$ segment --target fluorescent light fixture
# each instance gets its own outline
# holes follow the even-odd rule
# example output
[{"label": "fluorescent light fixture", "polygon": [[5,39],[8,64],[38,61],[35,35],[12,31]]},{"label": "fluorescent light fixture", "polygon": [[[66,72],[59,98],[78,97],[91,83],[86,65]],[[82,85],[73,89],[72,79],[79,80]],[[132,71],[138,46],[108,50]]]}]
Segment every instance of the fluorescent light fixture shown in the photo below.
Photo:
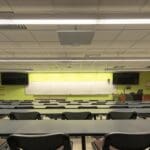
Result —
[{"label": "fluorescent light fixture", "polygon": [[0,25],[12,25],[16,24],[21,25],[19,24],[32,25],[71,25],[78,24],[76,25],[80,24],[82,25],[83,23],[83,25],[87,24],[91,25],[89,24],[93,25],[91,24],[97,24],[97,20],[93,19],[0,19]]},{"label": "fluorescent light fixture", "polygon": [[1,58],[0,63],[4,63],[17,62],[138,62],[136,61],[141,62],[150,62],[150,59],[2,59]]},{"label": "fluorescent light fixture", "polygon": [[127,70],[129,69],[117,70],[109,70],[105,69],[106,72],[127,72],[125,71],[132,72],[138,72],[136,71],[140,72],[138,71],[144,72],[148,71],[149,73],[150,70],[148,69],[144,69],[140,68],[142,69],[135,69],[129,70],[131,69]]},{"label": "fluorescent light fixture", "polygon": [[119,25],[124,24],[122,25],[127,24],[150,24],[150,18],[142,19],[142,18],[140,19],[0,19],[0,25],[17,25],[15,24],[20,25],[24,24],[27,25],[100,25],[107,24],[105,25],[109,24],[107,25],[115,24],[113,25],[121,24]]}]

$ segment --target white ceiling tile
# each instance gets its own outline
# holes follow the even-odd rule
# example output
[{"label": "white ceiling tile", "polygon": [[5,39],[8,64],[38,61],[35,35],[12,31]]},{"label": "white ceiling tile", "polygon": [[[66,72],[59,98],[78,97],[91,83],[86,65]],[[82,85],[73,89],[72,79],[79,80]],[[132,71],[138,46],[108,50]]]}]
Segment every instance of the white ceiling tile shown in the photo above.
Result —
[{"label": "white ceiling tile", "polygon": [[149,33],[150,27],[148,24],[136,25],[131,25],[127,24],[129,25],[124,25],[124,30],[147,30]]},{"label": "white ceiling tile", "polygon": [[150,53],[150,51],[147,50],[149,49],[141,49],[135,48],[131,48],[127,50],[126,49],[126,53],[133,53],[135,54],[140,53],[138,54],[143,53]]},{"label": "white ceiling tile", "polygon": [[146,36],[147,33],[150,32],[149,30],[126,30],[122,31],[120,35],[115,39],[118,40],[127,40],[127,41],[131,40],[136,41],[134,40],[139,40],[145,36]]},{"label": "white ceiling tile", "polygon": [[34,39],[29,31],[19,30],[13,31],[15,30],[4,30],[0,32],[4,34],[2,35],[4,35],[11,41],[36,41]]},{"label": "white ceiling tile", "polygon": [[0,0],[0,11],[5,12],[11,12],[12,11],[10,6],[8,4],[6,0]]},{"label": "white ceiling tile", "polygon": [[47,31],[43,30],[45,31],[31,31],[33,35],[36,39],[36,40],[40,42],[41,40],[41,42],[46,41],[58,41],[58,36],[56,31],[49,31],[45,30]]},{"label": "white ceiling tile", "polygon": [[73,1],[75,0],[60,0],[62,1],[58,0],[54,0],[54,2],[53,2],[55,6],[81,6],[85,7],[89,6],[93,7],[91,6],[96,6],[98,4],[98,0],[89,0],[83,1],[79,0]]},{"label": "white ceiling tile", "polygon": [[142,40],[146,41],[150,41],[150,33],[148,35],[147,33],[147,37],[146,35]]},{"label": "white ceiling tile", "polygon": [[78,26],[72,25],[67,26],[69,25],[57,25],[57,31],[68,30],[73,30],[78,29]]},{"label": "white ceiling tile", "polygon": [[96,25],[76,25],[78,26],[73,26],[73,29],[82,30],[86,30],[95,31],[95,29]]},{"label": "white ceiling tile", "polygon": [[102,41],[107,40],[105,41],[109,40],[113,40],[120,32],[119,30],[117,31],[105,30],[107,31],[95,31],[95,35],[93,39],[94,40],[99,41],[100,40],[104,40]]},{"label": "white ceiling tile", "polygon": [[108,48],[111,43],[110,41],[93,41],[91,45],[89,45],[89,49],[90,48],[92,47],[93,49],[96,48]]},{"label": "white ceiling tile", "polygon": [[27,29],[32,31],[36,30],[34,31],[40,30],[41,31],[46,30],[50,30],[48,31],[53,30],[57,30],[57,26],[55,25],[26,25]]},{"label": "white ceiling tile", "polygon": [[40,13],[38,14],[43,13],[48,13],[52,12],[52,0],[8,0],[14,12],[19,13]]},{"label": "white ceiling tile", "polygon": [[63,48],[60,44],[59,42],[39,42],[39,46],[42,48],[50,48],[48,49],[53,48]]},{"label": "white ceiling tile", "polygon": [[117,48],[119,49],[115,48],[111,48],[109,49],[105,49],[100,53],[104,53],[108,54],[113,55],[113,53],[121,54],[126,50],[122,49]]},{"label": "white ceiling tile", "polygon": [[128,51],[127,49],[124,55],[127,57],[129,56],[132,57],[149,57],[150,55],[150,51],[147,49],[129,49]]},{"label": "white ceiling tile", "polygon": [[137,42],[136,42],[132,48],[149,48],[150,50],[150,42],[148,41],[139,41]]},{"label": "white ceiling tile", "polygon": [[141,12],[145,13],[146,12],[150,12],[150,0],[146,0],[146,2],[144,6],[142,7],[141,8]]},{"label": "white ceiling tile", "polygon": [[36,49],[40,48],[39,45],[39,43],[38,42],[15,42],[16,48],[20,48],[18,49],[23,48],[35,48],[33,49],[38,48]]},{"label": "white ceiling tile", "polygon": [[112,30],[120,30],[124,29],[124,25],[107,25],[109,26],[105,25],[96,25],[95,30],[109,30],[107,31]]},{"label": "white ceiling tile", "polygon": [[8,37],[7,39],[5,35],[4,37],[4,35],[0,33],[0,42],[4,42],[9,41]]},{"label": "white ceiling tile", "polygon": [[68,53],[70,52],[66,53],[66,56],[68,57],[72,57],[76,58],[74,57],[80,58],[85,56],[85,54],[84,53],[76,52],[73,53],[73,52]]},{"label": "white ceiling tile", "polygon": [[21,58],[39,58],[37,59],[42,58],[44,59],[45,58],[56,58],[63,57],[67,56],[63,53],[54,53],[46,52],[44,53],[40,52],[42,53],[37,53],[36,50],[33,54],[31,51],[27,51],[25,52],[20,53],[22,52],[19,53],[17,52],[18,53],[13,53],[13,56]]},{"label": "white ceiling tile", "polygon": [[76,1],[72,0],[54,0],[54,5],[55,11],[60,12],[89,12],[93,11],[91,12],[96,12],[98,9],[98,0],[85,0],[87,1],[75,0]]},{"label": "white ceiling tile", "polygon": [[134,42],[135,41],[119,41],[115,40],[117,41],[113,41],[110,46],[112,48],[127,48],[131,47]]},{"label": "white ceiling tile", "polygon": [[96,57],[101,55],[101,53],[106,52],[108,50],[110,52],[112,51],[107,49],[102,48],[104,49],[94,49],[88,50],[84,52],[85,54],[91,57]]},{"label": "white ceiling tile", "polygon": [[97,17],[98,11],[98,0],[88,0],[84,1],[78,0],[72,1],[74,0],[54,0],[54,12],[55,14],[59,14],[62,18],[66,17],[67,18],[93,18]]},{"label": "white ceiling tile", "polygon": [[110,12],[108,13],[113,12],[117,13],[121,12],[119,13],[124,12],[139,12],[139,10],[141,6],[144,2],[144,0],[123,0],[125,1],[121,0],[101,0],[100,3],[100,12],[106,12],[106,13]]},{"label": "white ceiling tile", "polygon": [[9,48],[7,49],[11,48],[16,47],[15,43],[13,42],[0,42],[0,47],[3,48]]}]

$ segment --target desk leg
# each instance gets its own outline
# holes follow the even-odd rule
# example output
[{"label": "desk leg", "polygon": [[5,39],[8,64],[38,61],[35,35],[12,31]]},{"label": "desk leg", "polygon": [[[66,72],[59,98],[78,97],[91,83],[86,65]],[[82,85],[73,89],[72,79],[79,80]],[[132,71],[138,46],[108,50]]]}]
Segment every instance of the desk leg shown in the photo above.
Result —
[{"label": "desk leg", "polygon": [[86,137],[85,136],[81,136],[82,148],[82,150],[86,150]]}]

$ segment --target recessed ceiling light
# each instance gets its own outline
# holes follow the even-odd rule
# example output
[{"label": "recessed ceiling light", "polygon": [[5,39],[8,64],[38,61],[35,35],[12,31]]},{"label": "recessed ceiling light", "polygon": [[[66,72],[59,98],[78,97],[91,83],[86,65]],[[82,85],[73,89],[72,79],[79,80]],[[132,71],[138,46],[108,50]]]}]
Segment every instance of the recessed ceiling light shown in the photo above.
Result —
[{"label": "recessed ceiling light", "polygon": [[144,18],[146,19],[139,18],[141,19],[136,19],[132,18],[134,19],[0,19],[0,25],[13,25],[18,24],[18,25],[22,24],[29,25],[93,25],[91,24],[95,25],[108,24],[108,25],[115,24],[113,25],[117,24],[121,24],[119,25],[124,24],[150,24],[150,18]]},{"label": "recessed ceiling light", "polygon": [[127,58],[121,59],[114,59],[116,58],[110,59],[112,58],[108,59],[108,58],[106,59],[0,59],[0,62],[3,63],[18,62],[38,62],[36,63],[40,62],[38,63],[43,62],[138,62],[136,61],[141,62],[150,62],[150,59],[147,58],[143,59],[145,58],[137,59],[131,59]]}]

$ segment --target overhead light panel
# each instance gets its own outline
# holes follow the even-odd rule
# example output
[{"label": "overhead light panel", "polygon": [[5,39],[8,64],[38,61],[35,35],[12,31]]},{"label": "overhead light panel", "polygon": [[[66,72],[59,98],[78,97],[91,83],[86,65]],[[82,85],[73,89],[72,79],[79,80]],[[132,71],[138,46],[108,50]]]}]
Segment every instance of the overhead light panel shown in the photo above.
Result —
[{"label": "overhead light panel", "polygon": [[21,24],[28,25],[104,25],[111,24],[109,25],[113,24],[115,25],[119,24],[118,25],[124,24],[122,25],[127,24],[150,24],[150,18],[140,19],[136,19],[132,18],[134,19],[0,19],[0,25],[23,25]]},{"label": "overhead light panel", "polygon": [[4,63],[17,62],[138,62],[136,61],[141,62],[150,62],[150,59],[127,59],[129,58],[125,59],[125,58],[123,59],[0,59],[0,63]]}]

